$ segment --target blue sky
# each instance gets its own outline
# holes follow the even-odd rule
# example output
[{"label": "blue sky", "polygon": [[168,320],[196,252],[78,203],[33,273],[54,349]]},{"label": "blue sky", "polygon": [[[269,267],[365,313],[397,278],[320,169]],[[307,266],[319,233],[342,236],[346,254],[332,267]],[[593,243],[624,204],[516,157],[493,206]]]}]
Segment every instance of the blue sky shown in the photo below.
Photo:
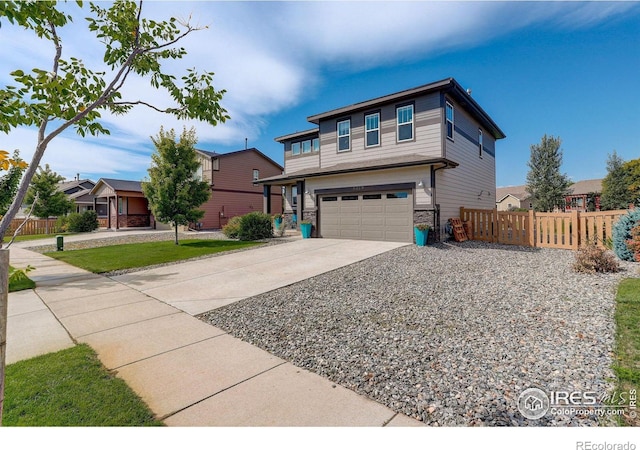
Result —
[{"label": "blue sky", "polygon": [[[126,117],[104,117],[113,135],[83,139],[70,131],[52,142],[42,162],[67,177],[141,179],[145,176],[153,149],[150,138],[160,127],[181,129],[184,125],[196,127],[200,149],[222,152],[243,149],[246,141],[282,164],[282,147],[273,138],[314,126],[305,120],[310,115],[449,77],[459,80],[508,136],[497,143],[497,186],[524,184],[530,149],[545,134],[562,137],[564,157],[563,171],[575,181],[605,176],[607,154],[615,150],[626,160],[640,157],[640,2],[276,2],[145,2],[145,14],[155,17],[188,16],[209,28],[193,35],[183,42],[190,56],[168,67],[177,74],[189,67],[215,72],[214,85],[227,90],[223,103],[233,120],[214,128],[201,123],[183,123],[139,107]],[[52,48],[4,24],[0,31],[0,84],[10,83],[8,72],[17,68],[50,67]],[[77,17],[72,27],[65,31],[63,57],[80,56],[88,66],[100,68],[101,58],[97,42],[87,35],[83,19],[88,13],[71,4],[66,7]],[[24,159],[30,158],[35,141],[35,130],[21,129],[0,138],[0,149],[19,148]],[[125,94],[164,101],[141,80],[133,80]]]}]

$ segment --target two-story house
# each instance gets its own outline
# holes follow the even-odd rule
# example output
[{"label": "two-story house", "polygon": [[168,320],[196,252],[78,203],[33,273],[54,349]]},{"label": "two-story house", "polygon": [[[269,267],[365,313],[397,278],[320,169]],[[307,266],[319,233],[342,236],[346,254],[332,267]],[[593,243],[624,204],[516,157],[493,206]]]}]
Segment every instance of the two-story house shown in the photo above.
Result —
[{"label": "two-story house", "polygon": [[[250,148],[227,153],[220,153],[195,149],[200,162],[200,170],[199,177],[211,185],[211,195],[209,200],[199,208],[206,213],[199,223],[200,229],[220,229],[227,223],[230,218],[256,211],[263,211],[263,187],[256,182],[260,177],[269,177],[282,174],[284,168],[255,148]],[[271,214],[282,212],[282,193],[274,191],[270,194]]]},{"label": "two-story house", "polygon": [[459,217],[459,207],[493,209],[495,205],[495,143],[506,136],[496,124],[461,85],[451,78],[307,117],[316,128],[275,138],[284,145],[285,170],[283,175],[260,179],[264,186],[264,211],[270,212],[269,198],[272,187],[285,186],[285,213],[289,221],[310,220],[316,237],[362,239],[413,242],[413,223],[429,223],[434,227],[435,235],[439,238],[449,218]]}]

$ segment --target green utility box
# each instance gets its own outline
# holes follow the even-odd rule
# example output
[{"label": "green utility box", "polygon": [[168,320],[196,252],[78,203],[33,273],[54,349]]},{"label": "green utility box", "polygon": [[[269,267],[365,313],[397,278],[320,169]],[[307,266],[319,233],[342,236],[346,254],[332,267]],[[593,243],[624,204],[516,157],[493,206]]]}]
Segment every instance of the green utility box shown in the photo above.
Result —
[{"label": "green utility box", "polygon": [[56,241],[57,251],[63,251],[64,243],[64,238],[62,235],[58,235],[57,237],[56,235]]}]

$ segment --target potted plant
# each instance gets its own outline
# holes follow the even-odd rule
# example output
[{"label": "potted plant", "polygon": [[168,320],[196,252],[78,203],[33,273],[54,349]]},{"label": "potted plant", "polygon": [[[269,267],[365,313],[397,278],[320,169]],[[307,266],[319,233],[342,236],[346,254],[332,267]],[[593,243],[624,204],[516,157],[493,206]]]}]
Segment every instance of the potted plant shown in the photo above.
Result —
[{"label": "potted plant", "polygon": [[282,224],[282,214],[278,213],[274,215],[274,223],[276,230],[279,230]]},{"label": "potted plant", "polygon": [[427,224],[422,223],[414,224],[414,229],[415,239],[416,245],[421,246],[425,246],[427,242],[428,234],[431,227]]},{"label": "potted plant", "polygon": [[300,222],[300,228],[302,233],[302,237],[305,238],[310,238],[311,236],[312,225],[311,221],[305,220],[304,220]]}]

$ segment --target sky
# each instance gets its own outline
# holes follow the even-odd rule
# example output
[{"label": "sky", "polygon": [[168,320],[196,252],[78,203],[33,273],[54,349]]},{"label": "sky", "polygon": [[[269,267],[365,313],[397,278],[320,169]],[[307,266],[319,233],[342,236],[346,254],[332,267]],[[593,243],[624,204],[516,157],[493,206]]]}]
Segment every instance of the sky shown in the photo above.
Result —
[{"label": "sky", "polygon": [[[562,138],[563,170],[573,181],[605,177],[607,156],[615,150],[624,160],[640,158],[640,2],[469,2],[375,1],[278,2],[144,1],[143,16],[157,19],[180,17],[204,28],[181,42],[189,54],[182,60],[165,65],[168,71],[181,77],[187,68],[215,72],[214,87],[227,90],[221,103],[232,119],[215,127],[199,122],[183,122],[140,106],[125,116],[103,115],[102,122],[112,135],[83,138],[70,129],[52,141],[42,161],[66,178],[111,178],[141,180],[146,176],[154,148],[151,139],[161,129],[196,127],[199,149],[223,153],[253,146],[283,165],[283,147],[273,138],[315,127],[306,120],[308,116],[453,76],[474,98],[508,136],[496,144],[497,187],[525,184],[531,144],[537,144],[545,133]],[[2,20],[0,31],[0,86],[11,84],[10,72],[16,69],[50,68],[54,53],[53,46]],[[59,31],[63,41],[63,58],[80,57],[88,68],[103,70],[101,43],[88,31],[84,18],[90,14],[87,3],[82,10],[73,2],[63,6],[74,18],[73,24]],[[35,128],[19,128],[7,135],[0,134],[0,150],[19,150],[23,159],[30,161],[36,141]],[[130,79],[122,99],[151,100],[160,106],[170,106],[166,95],[150,87],[146,79]]]}]

